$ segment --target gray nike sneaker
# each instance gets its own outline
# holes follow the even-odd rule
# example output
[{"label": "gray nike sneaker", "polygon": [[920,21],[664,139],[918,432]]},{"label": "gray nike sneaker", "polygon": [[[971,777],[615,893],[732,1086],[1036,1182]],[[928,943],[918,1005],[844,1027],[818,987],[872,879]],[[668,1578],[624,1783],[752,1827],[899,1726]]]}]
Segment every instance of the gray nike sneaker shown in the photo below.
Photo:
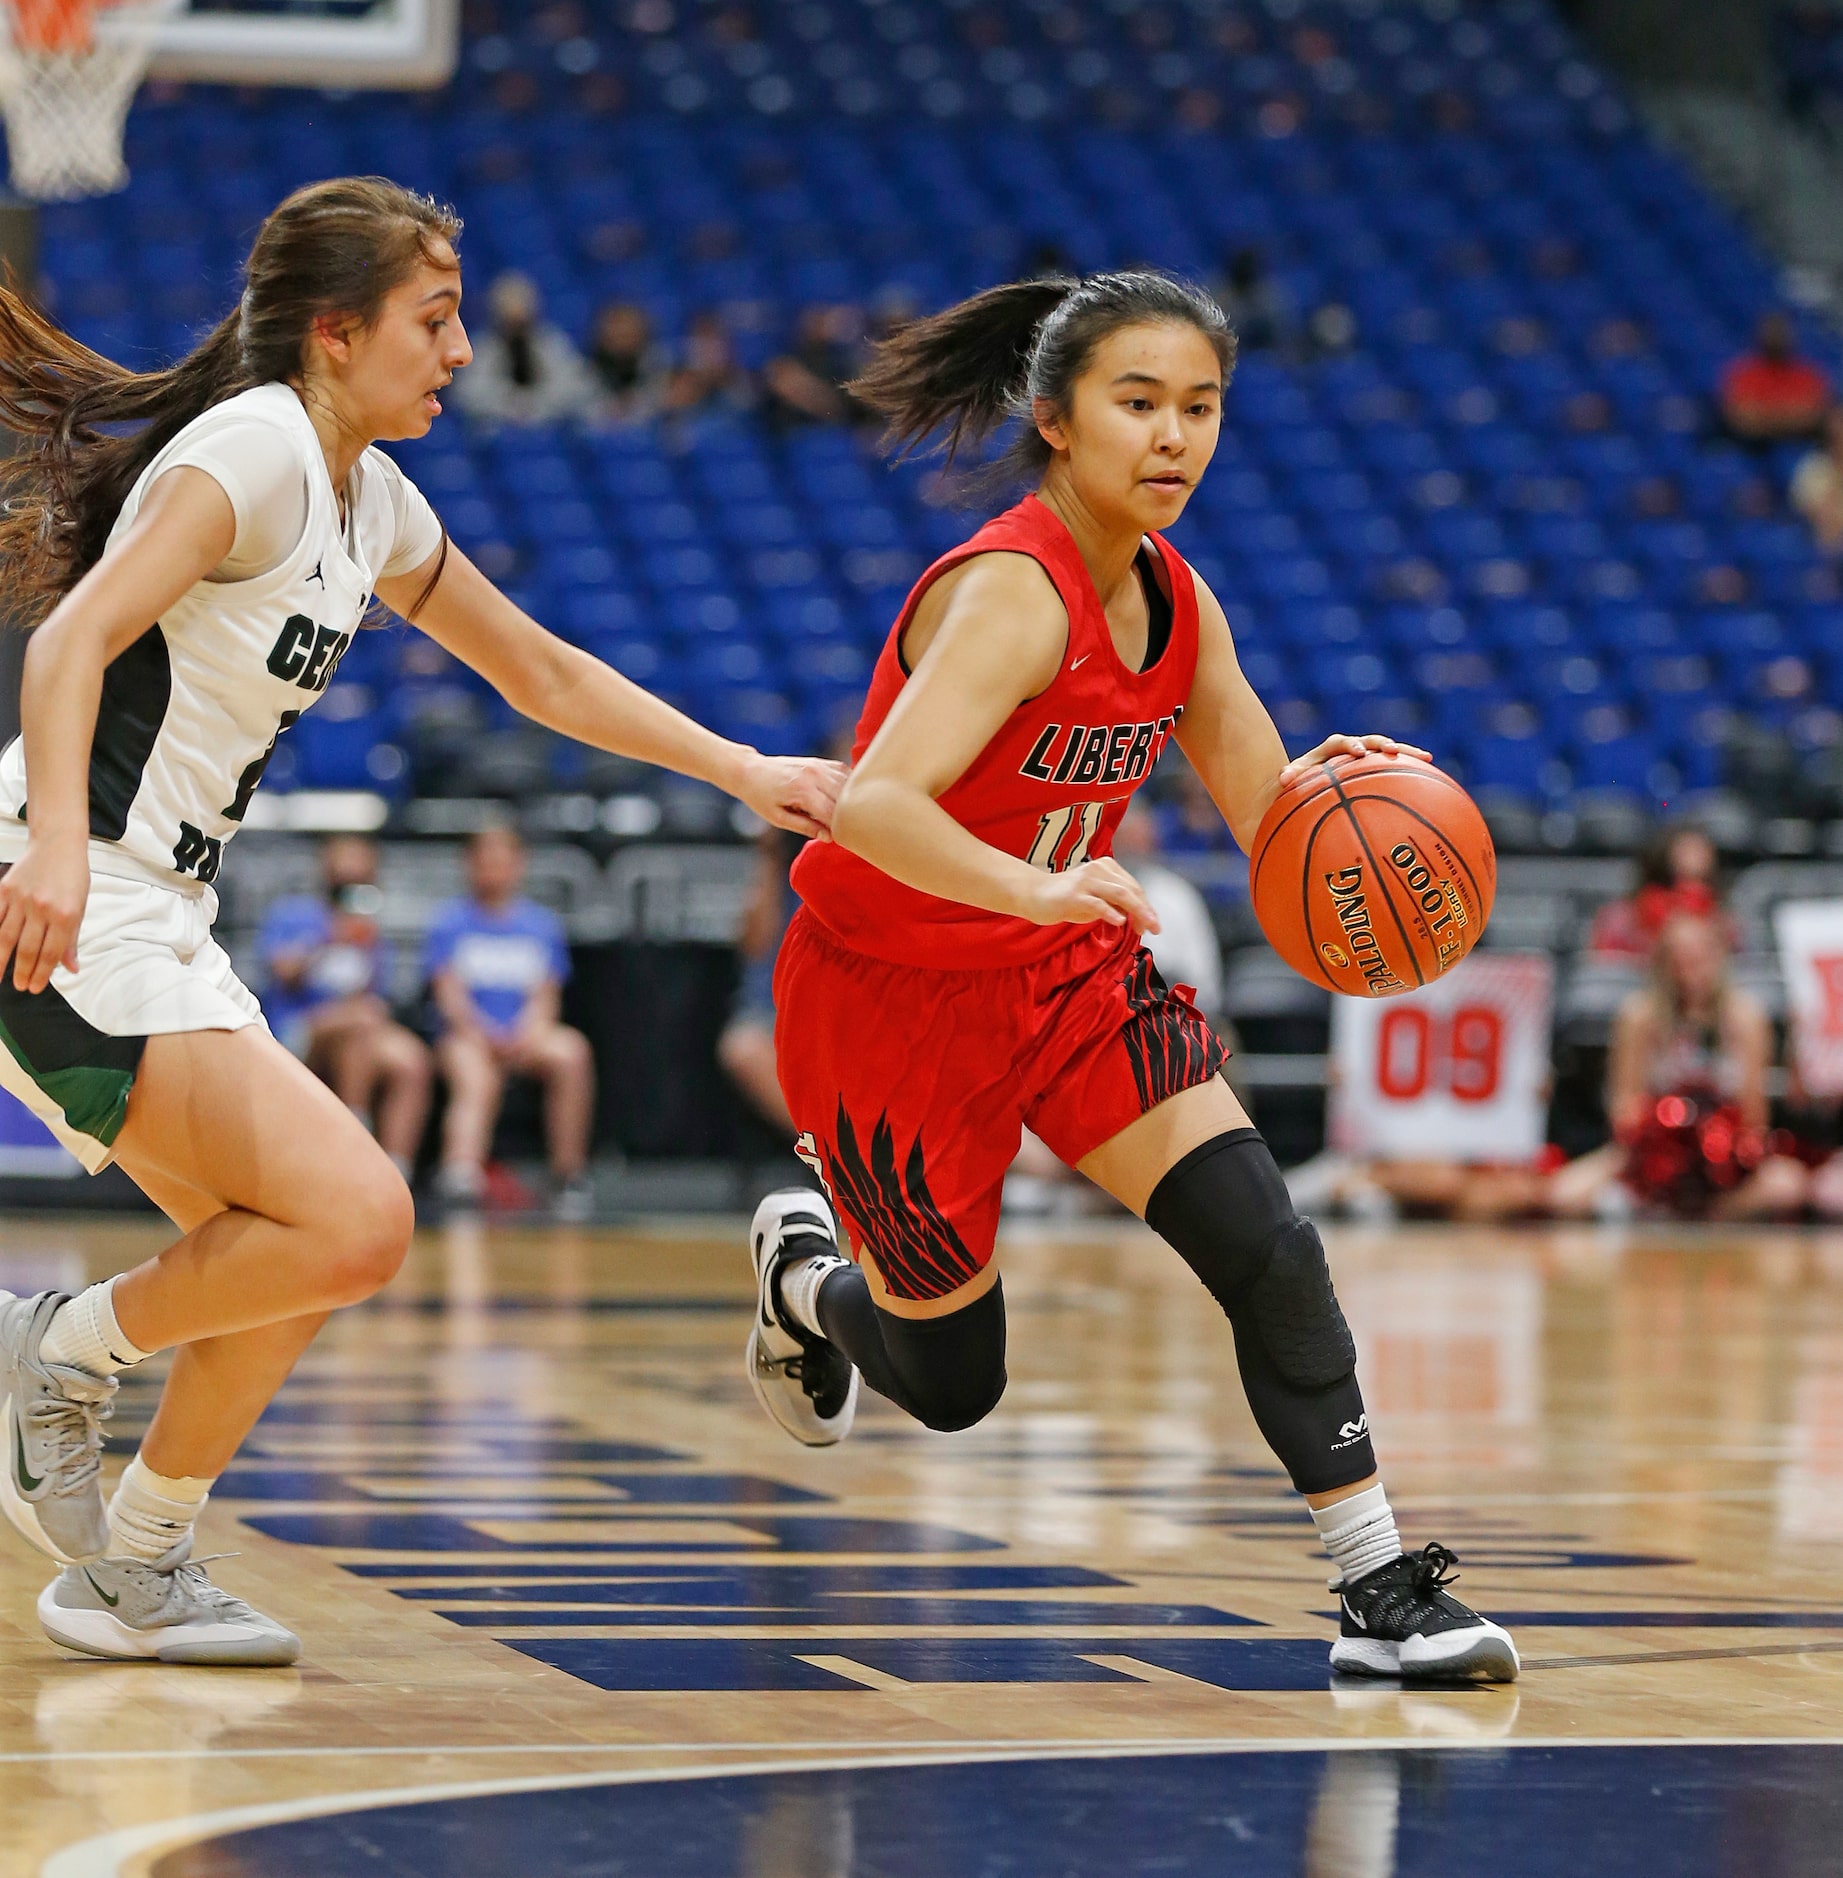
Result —
[{"label": "gray nike sneaker", "polygon": [[6,1447],[0,1466],[0,1504],[13,1525],[37,1548],[64,1565],[99,1556],[107,1547],[108,1532],[99,1475],[103,1422],[112,1411],[117,1382],[74,1367],[44,1362],[38,1352],[53,1315],[66,1300],[63,1293],[46,1292],[29,1299],[0,1294],[0,1436]]},{"label": "gray nike sneaker", "polygon": [[155,1564],[119,1555],[70,1566],[40,1593],[37,1613],[49,1639],[69,1649],[113,1660],[148,1660],[187,1665],[273,1667],[295,1663],[302,1647],[297,1636],[212,1583],[204,1568],[210,1559],[191,1560],[192,1534],[188,1534]]}]

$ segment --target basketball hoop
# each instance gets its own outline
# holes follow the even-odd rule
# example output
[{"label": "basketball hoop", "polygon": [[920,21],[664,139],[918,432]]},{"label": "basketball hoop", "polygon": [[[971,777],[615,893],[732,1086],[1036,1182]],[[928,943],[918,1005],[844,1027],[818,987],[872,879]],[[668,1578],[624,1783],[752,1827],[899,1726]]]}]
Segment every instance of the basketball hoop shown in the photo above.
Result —
[{"label": "basketball hoop", "polygon": [[179,0],[0,0],[0,110],[4,113],[13,188],[39,201],[59,201],[114,192],[129,180],[121,155],[126,115],[153,48],[154,26],[174,10]]}]

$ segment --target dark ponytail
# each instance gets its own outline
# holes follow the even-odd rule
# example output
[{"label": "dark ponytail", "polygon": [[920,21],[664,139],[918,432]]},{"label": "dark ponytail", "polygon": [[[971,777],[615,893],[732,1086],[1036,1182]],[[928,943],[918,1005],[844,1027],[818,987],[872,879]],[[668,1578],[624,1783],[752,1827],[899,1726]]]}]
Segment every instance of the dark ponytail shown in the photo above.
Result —
[{"label": "dark ponytail", "polygon": [[978,445],[1010,419],[1021,420],[1019,434],[981,483],[1008,484],[1039,479],[1053,454],[1031,420],[1038,400],[1066,416],[1073,387],[1103,340],[1127,326],[1154,323],[1191,325],[1214,345],[1226,387],[1236,356],[1236,338],[1221,307],[1200,287],[1154,270],[1133,270],[1073,278],[1032,279],[995,287],[903,327],[876,348],[868,367],[847,389],[885,420],[884,449],[906,457],[932,437],[949,465],[966,445]]},{"label": "dark ponytail", "polygon": [[25,438],[25,447],[0,465],[0,576],[14,620],[35,624],[98,560],[122,506],[145,466],[185,425],[217,403],[259,384],[300,379],[308,339],[319,322],[332,317],[372,324],[389,294],[411,276],[420,261],[450,262],[438,243],[454,244],[462,226],[452,211],[385,178],[365,177],[326,181],[294,192],[266,218],[251,248],[240,303],[187,358],[164,370],[136,374],[81,345],[13,292],[0,287],[0,424]]}]

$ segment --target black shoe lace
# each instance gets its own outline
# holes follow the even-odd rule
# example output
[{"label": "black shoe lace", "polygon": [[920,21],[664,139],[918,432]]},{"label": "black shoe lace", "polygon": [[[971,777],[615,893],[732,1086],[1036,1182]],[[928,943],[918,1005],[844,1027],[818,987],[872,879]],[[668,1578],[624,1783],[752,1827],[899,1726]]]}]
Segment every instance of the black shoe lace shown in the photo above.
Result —
[{"label": "black shoe lace", "polygon": [[807,1360],[811,1356],[823,1353],[823,1346],[809,1342],[798,1353],[781,1358],[767,1358],[764,1367],[778,1373],[799,1384],[808,1397],[815,1400],[823,1393],[829,1379],[824,1372],[826,1366],[822,1363],[818,1372],[809,1378]]},{"label": "black shoe lace", "polygon": [[1451,1569],[1460,1563],[1458,1556],[1439,1542],[1430,1542],[1417,1554],[1410,1554],[1414,1587],[1421,1596],[1429,1598],[1455,1581],[1459,1574]]},{"label": "black shoe lace", "polygon": [[[1397,1565],[1376,1574],[1374,1584],[1362,1580],[1356,1588],[1353,1602],[1367,1604],[1370,1628],[1386,1634],[1397,1628],[1410,1633],[1416,1621],[1424,1621],[1425,1608],[1458,1576],[1450,1569],[1460,1563],[1456,1554],[1438,1542],[1430,1542],[1419,1553],[1405,1554]],[[1362,1595],[1369,1589],[1373,1602]]]}]

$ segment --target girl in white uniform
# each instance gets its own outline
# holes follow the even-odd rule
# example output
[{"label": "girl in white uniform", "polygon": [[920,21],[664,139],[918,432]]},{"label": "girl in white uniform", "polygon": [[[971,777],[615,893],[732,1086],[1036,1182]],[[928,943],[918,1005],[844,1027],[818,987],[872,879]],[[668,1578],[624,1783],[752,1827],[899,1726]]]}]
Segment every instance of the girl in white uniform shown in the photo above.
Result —
[{"label": "girl in white uniform", "polygon": [[[841,773],[822,761],[770,758],[717,737],[529,620],[452,547],[426,501],[373,442],[426,434],[453,373],[468,362],[453,214],[380,178],[314,184],[284,201],[258,232],[239,309],[171,371],[137,376],[100,359],[0,291],[0,419],[32,445],[1,468],[0,568],[14,603],[45,615],[26,653],[20,737],[0,757],[0,1077],[92,1171],[118,1161],[184,1234],[154,1260],[71,1298],[0,1299],[0,1503],[24,1535],[68,1568],[40,1596],[40,1618],[55,1641],[98,1655],[232,1663],[293,1661],[300,1645],[284,1627],[216,1588],[188,1554],[204,1496],[330,1310],[371,1295],[398,1270],[414,1223],[405,1183],[352,1114],[274,1039],[211,933],[214,879],[280,734],[323,693],[375,595],[489,680],[518,710],[563,733],[715,783],[779,826],[819,835],[827,828]],[[119,1371],[164,1348],[177,1351],[156,1417],[105,1513],[98,1478],[100,1430]]]}]

